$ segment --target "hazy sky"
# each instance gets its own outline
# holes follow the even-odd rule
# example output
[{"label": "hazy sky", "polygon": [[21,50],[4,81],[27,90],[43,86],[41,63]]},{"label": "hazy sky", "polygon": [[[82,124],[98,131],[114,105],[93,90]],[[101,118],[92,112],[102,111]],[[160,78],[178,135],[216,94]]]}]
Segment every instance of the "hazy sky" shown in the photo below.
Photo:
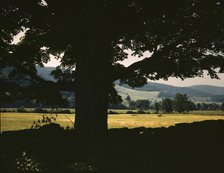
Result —
[{"label": "hazy sky", "polygon": [[[205,74],[203,78],[198,77],[194,78],[187,79],[183,80],[171,77],[167,80],[169,81],[159,80],[154,82],[157,82],[171,85],[178,86],[183,86],[202,85],[209,85],[220,86],[224,87],[224,73],[223,73],[219,75],[220,79],[221,80],[216,79],[212,79],[208,76]],[[150,52],[145,52],[143,56],[143,57],[139,58],[131,55],[132,51],[131,50],[127,50],[124,52],[127,52],[129,54],[128,58],[121,62],[120,63],[126,66],[128,66],[134,62],[142,60],[145,57],[149,57],[150,56]],[[22,31],[13,38],[12,44],[16,44],[22,40],[25,34],[28,29],[25,29],[24,27],[23,31]],[[54,56],[51,56],[51,61],[44,65],[47,66],[56,67],[56,66],[60,64],[61,63],[57,60],[52,57]]]},{"label": "hazy sky", "polygon": [[[170,85],[179,86],[184,86],[201,85],[209,85],[220,86],[224,87],[224,73],[223,73],[219,75],[220,79],[221,80],[215,79],[211,79],[205,72],[203,79],[202,77],[188,78],[184,80],[179,79],[181,78],[170,77],[168,80],[169,81],[159,80],[153,82],[155,82],[162,83]],[[151,54],[148,52],[147,52],[142,56],[144,57],[139,58],[131,55],[131,51],[124,51],[127,52],[129,54],[129,58],[124,60],[123,62],[120,62],[126,66],[128,66],[130,65],[137,60],[138,61],[142,60],[145,57],[149,57]]]},{"label": "hazy sky", "polygon": [[[220,76],[220,80],[216,79],[212,79],[208,76],[205,74],[203,78],[202,77],[190,78],[186,79],[182,81],[181,79],[172,77],[169,78],[168,81],[161,80],[153,81],[151,82],[157,82],[166,84],[170,85],[179,86],[184,86],[201,85],[209,85],[220,86],[224,87],[224,75],[223,73],[218,76]],[[124,60],[123,62],[119,62],[126,66],[128,66],[137,60],[138,61],[139,61],[145,57],[150,56],[150,54],[151,53],[147,52],[143,55],[145,56],[140,58],[132,56],[131,57],[131,53],[132,52],[128,51],[129,55],[129,58]],[[51,56],[51,61],[48,63],[44,65],[46,66],[55,66],[59,65],[60,62],[52,57]]]}]

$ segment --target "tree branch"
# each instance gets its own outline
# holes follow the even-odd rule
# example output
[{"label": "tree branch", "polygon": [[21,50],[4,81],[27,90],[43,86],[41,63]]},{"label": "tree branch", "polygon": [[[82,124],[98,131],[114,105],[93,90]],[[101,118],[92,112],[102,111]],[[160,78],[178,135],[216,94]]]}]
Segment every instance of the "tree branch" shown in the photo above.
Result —
[{"label": "tree branch", "polygon": [[[153,63],[156,61],[158,62],[158,59],[161,59],[161,62],[163,56],[168,54],[172,49],[175,49],[178,44],[177,42],[174,42],[154,52],[151,56],[143,59],[144,60],[138,61],[123,69],[120,74],[115,74],[113,79],[114,81],[119,79],[122,78],[127,78],[133,76],[133,72],[134,74],[136,70],[139,70],[143,68],[141,67],[147,67],[149,68],[153,66],[152,70],[151,73],[156,72],[153,69],[155,69],[155,65],[157,65]],[[149,73],[150,75],[150,70]]]}]

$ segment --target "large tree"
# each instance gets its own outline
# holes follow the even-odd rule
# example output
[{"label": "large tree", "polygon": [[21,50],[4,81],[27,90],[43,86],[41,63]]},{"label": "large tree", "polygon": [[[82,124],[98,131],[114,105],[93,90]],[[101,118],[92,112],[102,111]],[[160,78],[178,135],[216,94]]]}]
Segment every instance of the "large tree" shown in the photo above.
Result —
[{"label": "large tree", "polygon": [[173,103],[173,107],[176,112],[181,113],[187,112],[188,113],[189,111],[194,109],[194,104],[193,102],[189,100],[188,96],[185,94],[183,94],[177,93],[174,98]]},{"label": "large tree", "polygon": [[173,111],[173,100],[169,98],[166,98],[162,100],[161,105],[162,110],[166,113],[172,113]]},{"label": "large tree", "polygon": [[[224,5],[222,0],[116,0],[5,0],[1,0],[0,5],[1,9],[0,14],[1,27],[0,44],[1,53],[0,57],[1,67],[10,66],[14,67],[14,77],[25,74],[31,77],[32,82],[37,85],[50,87],[62,90],[69,89],[74,89],[76,93],[76,112],[75,127],[82,132],[104,133],[107,129],[107,112],[108,98],[113,92],[113,81],[120,79],[124,83],[128,84],[133,87],[144,85],[148,80],[167,79],[170,75],[184,79],[189,77],[202,76],[205,69],[212,78],[218,78],[217,73],[224,71]],[[61,60],[61,65],[54,74],[58,80],[57,84],[45,81],[37,75],[35,67],[49,61],[50,53]],[[128,58],[124,50],[131,49],[134,55],[141,56],[148,50],[152,55],[127,67],[123,66],[117,62]],[[26,32],[24,37],[18,44],[12,44],[13,37],[22,31]],[[1,77],[1,82],[4,82],[4,77]],[[62,67],[67,70],[60,70]]]}]

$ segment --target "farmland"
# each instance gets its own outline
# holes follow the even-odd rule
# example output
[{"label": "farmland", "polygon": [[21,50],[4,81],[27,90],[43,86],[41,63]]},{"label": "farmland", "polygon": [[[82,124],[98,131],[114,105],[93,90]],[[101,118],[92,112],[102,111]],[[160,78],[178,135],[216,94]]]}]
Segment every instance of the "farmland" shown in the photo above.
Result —
[{"label": "farmland", "polygon": [[[147,128],[152,127],[150,128],[165,127],[174,126],[175,124],[184,123],[189,123],[202,121],[207,120],[224,120],[224,116],[222,116],[223,112],[210,112],[212,113],[207,112],[204,116],[205,112],[200,112],[200,114],[194,111],[194,114],[109,114],[108,119],[108,128],[123,128],[125,127],[130,128],[134,128],[143,126]],[[74,114],[57,114],[57,118],[54,114],[32,113],[15,113],[9,112],[11,113],[1,113],[1,127],[2,131],[9,131],[25,129],[30,129],[33,123],[34,122],[38,122],[39,119],[41,125],[43,125],[42,120],[44,115],[48,117],[56,118],[56,121],[51,121],[59,124],[63,127],[73,127],[74,118]]]},{"label": "farmland", "polygon": [[[55,129],[50,127],[43,130],[34,130],[14,131],[12,130],[30,129],[33,123],[42,121],[43,117],[56,118],[56,122],[64,127],[68,126],[72,128],[74,120],[74,114],[58,114],[57,118],[54,114],[32,113],[14,113],[16,112],[1,113],[2,121],[2,131],[12,131],[0,134],[0,147],[2,148],[1,157],[3,164],[0,168],[1,172],[17,172],[21,170],[31,170],[34,168],[37,170],[59,170],[59,172],[98,172],[137,172],[196,172],[221,172],[217,170],[223,170],[223,141],[224,119],[223,112],[207,111],[188,114],[126,114],[126,112],[119,110],[119,114],[109,114],[108,119],[109,130],[108,135],[101,138],[80,138],[79,133],[74,133],[70,130]],[[176,124],[180,125],[169,128],[156,128],[159,127],[166,127],[173,126]],[[217,120],[219,119],[223,121],[203,121],[206,120]],[[141,126],[153,128],[135,128]],[[191,124],[178,124],[180,123],[189,123]],[[121,128],[115,130],[111,128]],[[127,126],[129,129],[122,128]],[[200,123],[192,123],[200,121]]]}]

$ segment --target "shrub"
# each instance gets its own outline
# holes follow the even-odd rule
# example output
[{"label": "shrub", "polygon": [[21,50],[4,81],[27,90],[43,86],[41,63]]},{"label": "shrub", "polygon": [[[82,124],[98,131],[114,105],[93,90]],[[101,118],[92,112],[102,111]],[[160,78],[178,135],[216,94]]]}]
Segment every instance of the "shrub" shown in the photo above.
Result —
[{"label": "shrub", "polygon": [[16,157],[16,166],[18,171],[25,172],[42,172],[42,168],[43,170],[41,163],[31,155],[27,153],[25,152],[27,151],[23,151],[22,154],[21,153],[17,159]]},{"label": "shrub", "polygon": [[67,109],[65,110],[60,110],[56,113],[68,114],[71,114],[71,111]]},{"label": "shrub", "polygon": [[37,121],[33,121],[31,128],[32,129],[38,129],[45,125],[48,125],[53,123],[54,124],[53,122],[56,122],[57,116],[58,118],[57,114],[53,116],[49,116],[48,114],[46,115],[42,115],[42,118],[38,119]]},{"label": "shrub", "polygon": [[10,112],[5,109],[0,109],[0,112]]},{"label": "shrub", "polygon": [[17,112],[22,113],[28,112],[23,108],[19,108],[18,107]]},{"label": "shrub", "polygon": [[34,112],[37,113],[47,113],[49,112],[45,109],[39,108],[35,108]]},{"label": "shrub", "polygon": [[141,110],[144,109],[149,109],[150,102],[148,101],[150,100],[137,100],[136,103],[136,108],[141,109]]},{"label": "shrub", "polygon": [[137,113],[138,114],[146,114],[146,112],[142,110],[138,110]]},{"label": "shrub", "polygon": [[111,110],[107,113],[110,114],[120,114],[118,112],[112,111]]},{"label": "shrub", "polygon": [[131,111],[127,111],[126,114],[137,114],[137,112]]},{"label": "shrub", "polygon": [[53,109],[49,112],[53,113],[57,113],[66,114],[71,114],[72,112],[68,109],[63,109],[65,110],[61,109],[57,109],[53,110]]}]

